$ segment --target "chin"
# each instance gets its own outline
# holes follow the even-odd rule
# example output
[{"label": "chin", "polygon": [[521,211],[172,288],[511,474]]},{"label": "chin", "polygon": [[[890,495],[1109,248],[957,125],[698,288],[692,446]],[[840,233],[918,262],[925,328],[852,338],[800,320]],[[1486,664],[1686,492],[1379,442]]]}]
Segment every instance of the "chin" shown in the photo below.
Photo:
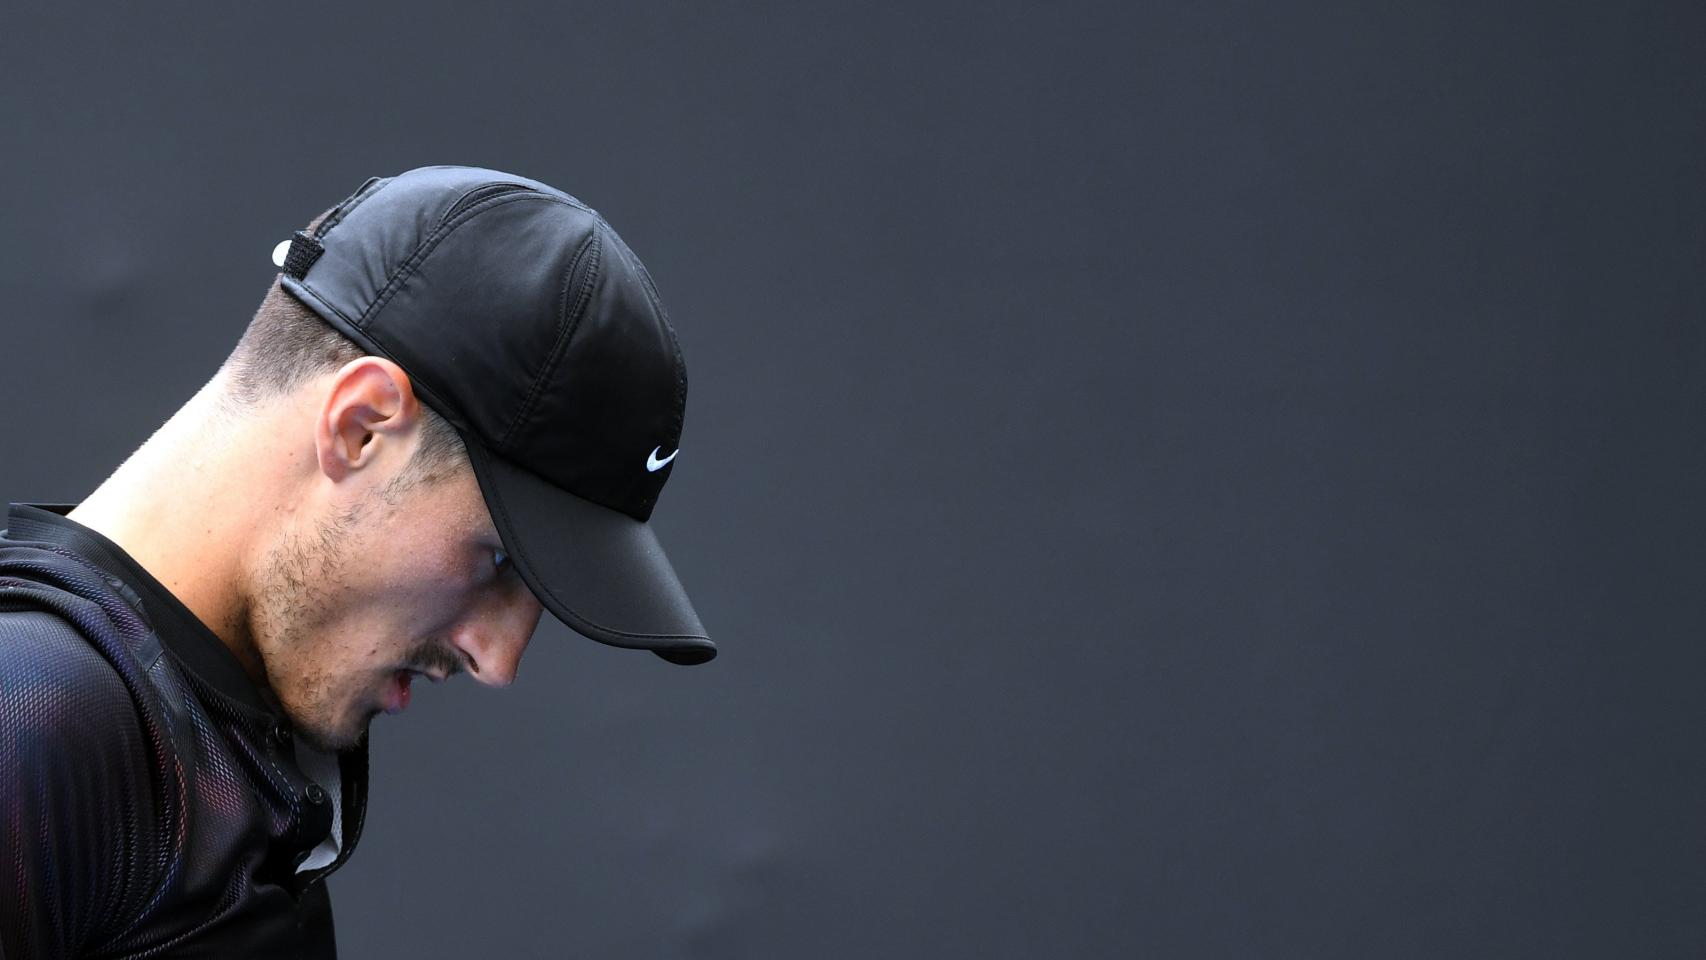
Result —
[{"label": "chin", "polygon": [[299,738],[312,748],[325,752],[340,752],[359,745],[366,735],[367,726],[374,714],[369,713],[358,727],[351,729],[339,728],[331,729],[318,725],[298,724],[297,729]]},{"label": "chin", "polygon": [[359,704],[350,704],[339,710],[333,707],[333,701],[328,698],[301,703],[285,699],[281,707],[293,726],[297,739],[312,749],[330,753],[340,752],[357,746],[366,738],[371,720],[381,710],[376,707],[363,707]]}]

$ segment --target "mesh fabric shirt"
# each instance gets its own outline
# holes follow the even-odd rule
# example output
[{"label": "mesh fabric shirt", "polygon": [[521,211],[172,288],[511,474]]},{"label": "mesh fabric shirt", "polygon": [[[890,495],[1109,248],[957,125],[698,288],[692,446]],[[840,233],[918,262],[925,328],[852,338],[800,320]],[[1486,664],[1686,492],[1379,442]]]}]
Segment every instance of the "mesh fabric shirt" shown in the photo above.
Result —
[{"label": "mesh fabric shirt", "polygon": [[0,958],[330,958],[336,955],[327,877],[347,861],[360,836],[367,795],[367,741],[335,755],[298,748],[289,721],[262,696],[229,649],[176,598],[113,542],[63,516],[70,507],[11,504],[0,540]]}]

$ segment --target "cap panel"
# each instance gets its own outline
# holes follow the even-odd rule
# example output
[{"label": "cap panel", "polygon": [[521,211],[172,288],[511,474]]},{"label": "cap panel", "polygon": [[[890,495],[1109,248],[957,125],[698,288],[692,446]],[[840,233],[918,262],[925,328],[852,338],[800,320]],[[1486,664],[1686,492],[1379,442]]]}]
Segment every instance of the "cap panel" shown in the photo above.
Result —
[{"label": "cap panel", "polygon": [[602,252],[583,305],[573,318],[570,339],[560,361],[550,367],[529,413],[518,425],[502,452],[579,495],[642,520],[648,519],[673,466],[673,455],[679,448],[685,401],[685,371],[672,333],[639,263],[607,223],[599,222]]},{"label": "cap panel", "polygon": [[509,194],[484,200],[456,216],[425,245],[367,317],[365,332],[416,378],[463,413],[467,427],[489,445],[498,447],[532,397],[555,345],[566,333],[563,305],[569,292],[579,287],[597,249],[589,216],[576,208],[538,193]]},{"label": "cap panel", "polygon": [[364,326],[363,315],[391,282],[399,268],[407,262],[463,194],[489,182],[521,180],[499,172],[477,168],[431,167],[380,180],[370,190],[367,184],[323,222],[317,234],[326,251],[300,283],[354,325]]}]

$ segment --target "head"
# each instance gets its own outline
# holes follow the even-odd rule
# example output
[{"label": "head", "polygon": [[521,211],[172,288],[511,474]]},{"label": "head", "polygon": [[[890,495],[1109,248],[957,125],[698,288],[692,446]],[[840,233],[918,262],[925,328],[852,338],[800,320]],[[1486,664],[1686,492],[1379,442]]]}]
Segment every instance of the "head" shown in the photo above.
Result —
[{"label": "head", "polygon": [[217,379],[219,408],[237,430],[266,432],[276,468],[249,481],[267,504],[251,525],[242,582],[246,600],[239,629],[250,637],[273,693],[305,741],[322,749],[339,750],[355,745],[396,692],[402,670],[440,679],[464,671],[481,682],[501,687],[510,683],[543,610],[508,559],[456,430],[416,397],[408,373],[388,359],[371,355],[327,325],[275,282]]}]

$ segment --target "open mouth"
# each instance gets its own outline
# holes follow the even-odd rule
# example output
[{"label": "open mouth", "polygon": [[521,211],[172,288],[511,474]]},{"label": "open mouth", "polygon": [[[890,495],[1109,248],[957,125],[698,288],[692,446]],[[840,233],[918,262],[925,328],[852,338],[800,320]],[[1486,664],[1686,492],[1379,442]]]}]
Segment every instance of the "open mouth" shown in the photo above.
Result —
[{"label": "open mouth", "polygon": [[410,700],[410,686],[414,677],[422,677],[436,684],[444,682],[455,670],[445,670],[441,672],[433,672],[417,668],[402,668],[393,672],[386,691],[384,709],[386,713],[397,713],[407,708]]},{"label": "open mouth", "polygon": [[390,686],[387,692],[385,710],[386,714],[396,714],[406,709],[410,701],[410,687],[414,671],[406,670],[400,670],[393,673]]}]

